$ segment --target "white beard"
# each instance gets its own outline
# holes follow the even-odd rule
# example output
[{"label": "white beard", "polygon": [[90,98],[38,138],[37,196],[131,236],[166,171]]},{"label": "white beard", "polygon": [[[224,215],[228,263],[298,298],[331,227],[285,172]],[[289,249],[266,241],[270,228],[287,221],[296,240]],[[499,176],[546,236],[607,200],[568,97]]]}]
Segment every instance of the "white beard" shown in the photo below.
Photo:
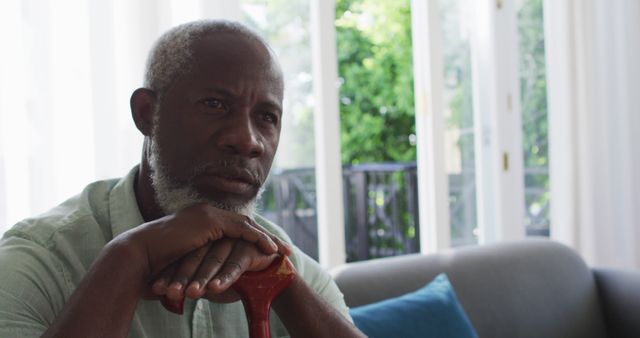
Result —
[{"label": "white beard", "polygon": [[[160,155],[161,151],[157,141],[156,132],[158,128],[154,128],[150,142],[150,150],[149,163],[151,171],[151,182],[155,192],[155,199],[158,205],[165,214],[171,214],[190,206],[199,203],[207,203],[215,207],[245,215],[250,216],[255,212],[256,206],[256,202],[260,197],[265,188],[260,188],[257,194],[253,199],[242,205],[229,205],[222,202],[209,199],[199,193],[191,184],[193,179],[197,174],[200,168],[194,168],[191,176],[187,178],[186,183],[181,183],[175,180],[170,174]],[[156,120],[155,126],[159,125]]]}]

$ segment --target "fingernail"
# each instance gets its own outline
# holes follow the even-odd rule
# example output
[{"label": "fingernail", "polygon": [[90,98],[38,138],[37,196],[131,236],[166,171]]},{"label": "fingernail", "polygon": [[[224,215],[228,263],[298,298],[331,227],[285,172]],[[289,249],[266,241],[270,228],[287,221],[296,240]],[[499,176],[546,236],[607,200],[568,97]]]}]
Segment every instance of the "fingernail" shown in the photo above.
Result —
[{"label": "fingernail", "polygon": [[161,280],[157,280],[154,284],[154,287],[159,288],[166,288],[166,283],[168,282],[164,279],[159,279]]},{"label": "fingernail", "polygon": [[185,292],[186,295],[191,298],[194,299],[198,298],[200,295],[200,290],[201,284],[198,282],[192,282],[188,287],[186,291]]},{"label": "fingernail", "polygon": [[169,287],[170,289],[174,289],[178,291],[182,290],[183,286],[181,283],[177,282],[173,282]]},{"label": "fingernail", "polygon": [[189,288],[195,290],[193,291],[198,291],[201,287],[200,283],[196,281],[195,281],[190,284]]}]

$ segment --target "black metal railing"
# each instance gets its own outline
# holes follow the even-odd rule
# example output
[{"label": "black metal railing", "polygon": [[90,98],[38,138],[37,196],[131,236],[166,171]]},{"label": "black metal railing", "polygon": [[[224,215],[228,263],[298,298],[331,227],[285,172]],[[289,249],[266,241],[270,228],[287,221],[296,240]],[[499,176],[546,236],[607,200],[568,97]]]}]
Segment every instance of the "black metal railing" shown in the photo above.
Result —
[{"label": "black metal railing", "polygon": [[[416,163],[386,163],[345,166],[343,170],[343,186],[345,231],[347,262],[419,252],[419,226]],[[296,245],[313,258],[318,259],[317,226],[315,190],[315,173],[313,167],[272,172],[258,207],[261,214],[284,228]],[[476,212],[475,175],[471,170],[460,174],[449,175],[449,203],[453,246],[475,243]],[[530,171],[528,167],[525,171],[527,210],[527,234],[532,235],[549,235],[547,190],[539,185],[532,184],[533,176],[549,175],[539,169]]]},{"label": "black metal railing", "polygon": [[318,243],[316,209],[315,176],[314,168],[301,168],[272,172],[267,182],[258,207],[259,212],[268,219],[282,227],[289,235],[295,244],[311,257],[318,260]]},{"label": "black metal railing", "polygon": [[355,261],[411,253],[419,251],[417,180],[415,163],[386,163],[382,164],[369,164],[349,166],[343,169],[343,182],[345,213],[345,232],[347,255],[347,261]]}]

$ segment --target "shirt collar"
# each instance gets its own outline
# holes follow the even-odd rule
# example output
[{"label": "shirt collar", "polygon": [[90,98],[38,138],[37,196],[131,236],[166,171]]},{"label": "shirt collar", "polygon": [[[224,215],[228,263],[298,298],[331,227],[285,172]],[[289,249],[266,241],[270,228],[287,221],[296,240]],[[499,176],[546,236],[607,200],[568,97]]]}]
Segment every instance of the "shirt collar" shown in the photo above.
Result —
[{"label": "shirt collar", "polygon": [[139,209],[135,193],[134,186],[135,180],[138,173],[138,166],[136,166],[114,186],[109,195],[109,204],[111,227],[114,238],[120,234],[133,228],[145,222],[144,221]]}]

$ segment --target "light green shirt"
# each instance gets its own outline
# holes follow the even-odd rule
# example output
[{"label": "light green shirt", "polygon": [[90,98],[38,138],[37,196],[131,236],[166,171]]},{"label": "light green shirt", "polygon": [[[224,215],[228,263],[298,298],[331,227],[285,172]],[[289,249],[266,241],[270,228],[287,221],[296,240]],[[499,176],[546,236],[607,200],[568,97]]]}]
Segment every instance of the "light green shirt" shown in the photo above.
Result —
[{"label": "light green shirt", "polygon": [[[134,192],[134,180],[138,168],[134,168],[127,176],[120,180],[108,180],[95,182],[86,187],[82,193],[70,199],[41,216],[20,221],[0,239],[0,337],[39,337],[53,321],[82,279],[105,244],[118,235],[144,222],[138,208]],[[130,329],[129,337],[226,337],[233,338],[248,337],[248,327],[241,302],[229,304],[217,304],[204,299],[196,301],[187,299],[183,316],[176,315],[164,309],[158,301],[141,300],[138,304]],[[346,317],[350,319],[341,293],[331,278],[314,260],[295,248],[291,259],[298,272],[311,288]],[[271,338],[289,336],[276,314],[271,312]],[[256,220],[273,233],[290,243],[290,239],[281,228],[256,215]]]}]

